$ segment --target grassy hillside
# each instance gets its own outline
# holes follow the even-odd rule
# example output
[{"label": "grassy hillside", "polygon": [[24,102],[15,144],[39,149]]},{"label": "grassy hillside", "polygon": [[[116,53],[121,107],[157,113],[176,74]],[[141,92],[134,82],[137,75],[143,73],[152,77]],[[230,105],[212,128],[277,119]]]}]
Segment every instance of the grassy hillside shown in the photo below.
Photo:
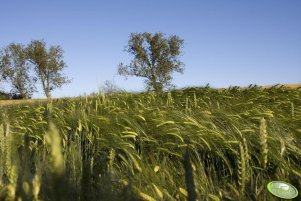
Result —
[{"label": "grassy hillside", "polygon": [[283,180],[291,183],[300,190],[301,178],[301,90],[283,87],[260,88],[256,87],[242,88],[233,87],[228,89],[190,88],[159,95],[148,93],[133,94],[125,93],[73,99],[61,99],[50,102],[35,102],[27,104],[0,106],[0,176],[0,200],[13,200],[17,197],[28,200],[184,200],[278,200],[267,192],[266,187],[267,182],[273,180]]}]

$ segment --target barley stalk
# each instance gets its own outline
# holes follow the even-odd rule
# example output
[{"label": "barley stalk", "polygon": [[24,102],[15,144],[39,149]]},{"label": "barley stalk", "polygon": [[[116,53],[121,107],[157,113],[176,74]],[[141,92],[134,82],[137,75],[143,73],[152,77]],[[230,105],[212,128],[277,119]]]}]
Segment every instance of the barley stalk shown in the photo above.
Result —
[{"label": "barley stalk", "polygon": [[[10,124],[7,122],[3,123],[3,126],[0,132],[0,143],[1,149],[0,147],[1,154],[0,154],[3,166],[2,167],[2,174],[1,174],[4,184],[9,184],[7,183],[15,182],[17,176],[16,175],[16,168],[13,164],[12,155],[12,148],[13,150],[12,143],[13,137],[10,131]],[[2,133],[1,131],[2,129]]]},{"label": "barley stalk", "polygon": [[193,95],[194,95],[194,108],[198,108],[196,107],[198,106],[197,99],[195,91]]},{"label": "barley stalk", "polygon": [[294,104],[295,103],[291,102],[291,114],[292,120],[294,118],[295,114]]},{"label": "barley stalk", "polygon": [[188,114],[189,110],[189,99],[190,98],[186,97],[185,108],[186,114]]},{"label": "barley stalk", "polygon": [[184,166],[185,174],[185,181],[188,194],[188,196],[187,200],[190,201],[194,201],[196,200],[196,196],[195,183],[193,175],[193,170],[191,164],[189,150],[187,149],[185,153],[183,162]]},{"label": "barley stalk", "polygon": [[0,175],[1,177],[4,173],[5,171],[5,162],[6,158],[5,151],[5,127],[2,123],[0,126],[0,158],[2,159],[2,163],[0,169]]},{"label": "barley stalk", "polygon": [[156,201],[156,199],[155,199],[149,195],[142,192],[139,192],[139,196],[145,201]]},{"label": "barley stalk", "polygon": [[262,117],[260,124],[260,139],[261,149],[261,153],[262,165],[263,169],[266,169],[267,165],[268,157],[268,152],[267,135],[267,131],[266,120],[263,118]]}]

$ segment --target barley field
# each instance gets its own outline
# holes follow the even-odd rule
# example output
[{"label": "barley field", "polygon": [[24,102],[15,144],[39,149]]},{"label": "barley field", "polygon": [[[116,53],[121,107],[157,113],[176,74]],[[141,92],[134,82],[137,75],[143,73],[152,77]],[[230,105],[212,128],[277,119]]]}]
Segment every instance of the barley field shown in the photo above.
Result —
[{"label": "barley field", "polygon": [[[124,93],[106,94],[100,93],[96,96],[36,102],[0,105],[0,200],[37,201],[90,201],[103,200],[107,201],[138,200],[152,201],[195,200],[210,200],[214,201],[225,200],[278,200],[266,190],[267,182],[274,180],[280,180],[292,183],[300,192],[301,174],[301,88],[290,88],[283,86],[275,86],[264,88],[252,86],[246,88],[233,87],[219,90],[207,87],[201,88],[187,88],[159,94],[149,93]],[[301,200],[299,195],[295,200]]]}]

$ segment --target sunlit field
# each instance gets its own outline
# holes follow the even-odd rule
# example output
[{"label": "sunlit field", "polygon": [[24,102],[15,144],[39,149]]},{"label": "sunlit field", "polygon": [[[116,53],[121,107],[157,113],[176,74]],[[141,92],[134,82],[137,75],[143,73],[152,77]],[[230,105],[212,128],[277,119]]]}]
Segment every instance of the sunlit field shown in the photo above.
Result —
[{"label": "sunlit field", "polygon": [[68,99],[16,101],[0,101],[0,200],[39,200],[44,201],[75,200],[144,200],[148,201],[161,200],[216,200],[278,200],[267,191],[266,186],[269,181],[279,180],[288,182],[301,189],[301,88],[297,86],[292,87],[282,86],[264,87],[251,86],[244,88],[233,87],[226,89],[213,89],[209,87],[197,88],[188,88],[159,94],[151,93],[125,93],[99,94],[95,96]]}]

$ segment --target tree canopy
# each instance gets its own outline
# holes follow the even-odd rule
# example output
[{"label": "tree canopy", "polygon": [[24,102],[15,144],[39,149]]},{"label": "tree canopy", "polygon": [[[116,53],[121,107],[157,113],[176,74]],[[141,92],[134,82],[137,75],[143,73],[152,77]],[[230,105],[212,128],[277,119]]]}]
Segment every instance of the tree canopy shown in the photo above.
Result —
[{"label": "tree canopy", "polygon": [[59,88],[63,85],[71,82],[71,80],[67,77],[62,74],[62,70],[67,67],[63,59],[63,49],[59,46],[50,46],[49,50],[46,47],[46,43],[42,40],[34,40],[27,46],[27,52],[29,60],[34,66],[34,70],[38,78],[42,85],[45,94],[47,98],[51,98],[51,93],[54,89]]},{"label": "tree canopy", "polygon": [[16,97],[24,99],[32,97],[33,92],[37,92],[35,84],[39,80],[48,99],[51,97],[51,93],[54,89],[59,88],[63,85],[71,82],[71,80],[62,73],[66,65],[63,59],[63,49],[59,46],[50,46],[47,50],[46,43],[42,40],[34,40],[26,46],[18,43],[13,43],[3,48],[0,52],[0,83],[6,82],[10,84],[12,89],[10,93],[12,97]]},{"label": "tree canopy", "polygon": [[184,64],[179,59],[184,42],[184,40],[180,39],[178,36],[174,35],[167,37],[161,32],[153,34],[145,32],[146,33],[131,33],[130,38],[126,47],[125,51],[129,53],[134,56],[134,57],[129,65],[125,65],[121,62],[118,66],[118,74],[125,76],[134,76],[146,78],[145,82],[148,88],[157,92],[162,91],[164,87],[171,86],[171,82],[172,78],[171,73],[174,71],[181,73],[183,73],[184,69]]},{"label": "tree canopy", "polygon": [[21,98],[30,98],[36,90],[35,83],[36,81],[35,77],[30,75],[29,70],[30,72],[30,67],[29,63],[27,59],[27,55],[24,47],[22,44],[12,43],[2,50],[0,60],[1,60],[0,65],[1,76],[3,80],[10,82],[12,89],[12,94],[16,94]]}]

